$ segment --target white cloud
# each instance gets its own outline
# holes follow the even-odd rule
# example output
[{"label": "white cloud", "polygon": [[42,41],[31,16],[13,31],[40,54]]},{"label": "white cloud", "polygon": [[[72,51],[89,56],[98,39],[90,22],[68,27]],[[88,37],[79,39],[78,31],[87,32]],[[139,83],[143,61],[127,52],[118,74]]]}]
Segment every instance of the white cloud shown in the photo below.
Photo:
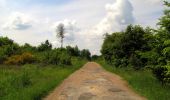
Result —
[{"label": "white cloud", "polygon": [[3,27],[4,29],[9,30],[25,30],[30,28],[31,26],[32,28],[32,23],[33,25],[31,18],[22,13],[18,12],[16,12],[12,13],[12,14],[7,20],[4,26]]},{"label": "white cloud", "polygon": [[[72,45],[78,45],[82,49],[86,48],[90,50],[93,54],[99,54],[100,49],[103,41],[103,34],[107,32],[110,33],[121,30],[128,24],[134,23],[135,24],[140,24],[144,26],[148,25],[150,26],[154,26],[156,22],[159,17],[163,7],[162,0],[73,0],[64,4],[60,5],[50,5],[44,6],[37,4],[33,6],[31,5],[24,7],[20,6],[16,8],[15,4],[10,4],[10,0],[0,0],[0,22],[1,26],[0,29],[0,33],[4,33],[3,36],[8,36],[13,39],[17,42],[22,44],[26,42],[30,43],[34,45],[37,45],[44,41],[48,39],[54,43],[57,48],[60,45],[56,38],[55,31],[56,26],[60,23],[64,23],[66,30],[66,37],[63,45],[71,44]],[[27,12],[25,13],[20,13],[16,14],[15,12]],[[2,29],[3,24],[7,30]],[[16,4],[20,5],[17,1]],[[74,18],[76,20],[70,20]]]},{"label": "white cloud", "polygon": [[[106,10],[106,16],[97,24],[93,27],[81,33],[84,33],[84,36],[82,36],[87,38],[82,39],[86,44],[85,46],[90,49],[93,54],[100,54],[100,49],[103,42],[103,35],[106,33],[111,33],[116,31],[120,31],[126,26],[129,24],[133,24],[135,20],[133,16],[133,8],[131,4],[128,0],[117,0],[115,3],[111,4],[107,4],[105,8]],[[82,41],[81,42],[82,44]]]},{"label": "white cloud", "polygon": [[110,33],[114,31],[120,31],[122,28],[123,27],[129,24],[133,24],[135,19],[134,20],[133,13],[133,8],[131,4],[128,0],[117,0],[115,3],[111,4],[107,4],[105,8],[106,8],[106,14],[107,14],[100,22],[100,23],[95,26],[93,30],[92,28],[92,33],[98,34],[100,35],[106,33]]}]

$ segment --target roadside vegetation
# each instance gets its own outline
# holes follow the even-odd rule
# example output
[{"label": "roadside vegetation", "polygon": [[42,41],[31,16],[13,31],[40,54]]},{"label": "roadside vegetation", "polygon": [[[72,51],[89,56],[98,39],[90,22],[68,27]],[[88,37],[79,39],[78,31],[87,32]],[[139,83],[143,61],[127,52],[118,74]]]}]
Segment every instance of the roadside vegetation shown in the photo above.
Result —
[{"label": "roadside vegetation", "polygon": [[156,25],[160,27],[156,29],[153,29],[149,27],[143,28],[142,26],[138,25],[129,25],[125,30],[121,32],[117,32],[110,34],[105,34],[104,42],[102,46],[101,53],[103,54],[99,57],[93,55],[93,59],[101,64],[105,69],[109,71],[117,74],[123,77],[130,85],[136,91],[150,100],[168,100],[170,96],[169,91],[170,93],[170,11],[169,6],[170,8],[170,3],[169,3],[165,1],[164,3],[166,7],[166,10],[164,11],[164,15],[160,18],[158,24]]},{"label": "roadside vegetation", "polygon": [[27,43],[23,45],[20,45],[15,42],[7,37],[0,37],[0,100],[40,100],[58,85],[66,78],[72,73],[84,65],[87,61],[91,59],[91,55],[89,51],[90,50],[83,49],[85,50],[80,50],[77,46],[73,47],[69,46],[58,48],[52,48],[52,44],[47,40],[43,42],[38,46],[31,46],[31,45]]},{"label": "roadside vegetation", "polygon": [[84,65],[86,61],[81,59],[73,58],[72,61],[72,65],[50,65],[32,64],[28,64],[20,66],[8,65],[1,65],[0,72],[0,100],[40,100],[45,96],[57,86],[66,78],[72,73]]},{"label": "roadside vegetation", "polygon": [[125,81],[127,81],[130,87],[131,88],[141,95],[142,96],[146,97],[149,100],[169,100],[170,95],[169,91],[170,93],[170,86],[162,86],[155,76],[153,75],[151,70],[139,70],[137,71],[131,68],[120,68],[114,67],[106,62],[102,59],[99,59],[95,62],[98,62],[105,70],[106,68],[106,70],[121,76]]}]

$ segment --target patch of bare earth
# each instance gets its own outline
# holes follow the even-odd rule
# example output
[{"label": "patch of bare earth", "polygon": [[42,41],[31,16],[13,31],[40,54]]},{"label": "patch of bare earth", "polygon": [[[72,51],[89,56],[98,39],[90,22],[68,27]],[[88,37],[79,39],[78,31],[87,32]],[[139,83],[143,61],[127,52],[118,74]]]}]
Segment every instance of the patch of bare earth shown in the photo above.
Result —
[{"label": "patch of bare earth", "polygon": [[134,92],[128,87],[127,83],[123,80],[119,76],[106,71],[98,64],[94,62],[90,62],[85,65],[79,70],[74,73],[65,80],[63,82],[60,86],[55,89],[52,93],[47,96],[44,100],[146,100],[145,98],[140,96]]}]

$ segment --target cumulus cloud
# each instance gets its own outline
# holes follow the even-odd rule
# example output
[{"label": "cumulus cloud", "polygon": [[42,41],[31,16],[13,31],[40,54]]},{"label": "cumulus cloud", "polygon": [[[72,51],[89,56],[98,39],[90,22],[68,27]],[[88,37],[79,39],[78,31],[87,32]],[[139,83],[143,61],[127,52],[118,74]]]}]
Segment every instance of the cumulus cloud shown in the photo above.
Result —
[{"label": "cumulus cloud", "polygon": [[16,13],[12,13],[12,14],[8,19],[6,23],[4,24],[3,29],[10,30],[25,30],[30,28],[31,26],[32,28],[32,22],[31,18],[22,13],[18,12],[14,12]]},{"label": "cumulus cloud", "polygon": [[[100,54],[100,49],[103,42],[103,35],[106,33],[111,33],[116,31],[120,31],[126,26],[135,22],[135,19],[133,15],[133,8],[131,3],[127,0],[117,0],[115,3],[111,4],[106,4],[105,8],[106,10],[106,16],[97,24],[93,27],[89,29],[82,32],[86,38],[82,39],[85,41],[87,48],[91,48],[90,49],[93,54]],[[82,44],[82,41],[81,42]]]},{"label": "cumulus cloud", "polygon": [[134,19],[135,20],[133,16],[133,8],[131,4],[128,0],[117,0],[115,3],[111,4],[107,4],[105,8],[106,8],[106,13],[107,13],[106,17],[101,20],[101,22],[97,25],[96,26],[92,31],[95,33],[100,34],[109,33],[115,31],[119,31],[123,28],[122,27],[127,25],[130,24],[134,23]]},{"label": "cumulus cloud", "polygon": [[[40,4],[26,6],[22,6],[16,7],[16,4],[21,5],[23,1],[19,1],[14,3],[9,0],[0,0],[0,24],[2,25],[0,28],[0,33],[3,35],[8,36],[18,42],[23,43],[27,42],[35,45],[39,44],[47,39],[54,42],[53,43],[56,47],[60,46],[60,42],[56,40],[56,35],[55,30],[59,23],[64,23],[66,30],[66,35],[64,45],[78,45],[82,49],[86,48],[90,50],[93,54],[100,54],[100,49],[103,42],[103,36],[106,32],[111,33],[116,31],[120,31],[125,28],[126,25],[135,23],[136,24],[140,24],[144,26],[154,26],[156,21],[161,15],[159,12],[162,12],[163,6],[159,3],[163,1],[161,0],[103,0],[73,0],[70,2],[65,3],[56,5],[52,5],[50,4],[44,7]],[[24,12],[27,11],[25,14],[21,13],[14,13],[17,12]],[[28,1],[32,2],[35,0],[30,0]],[[68,19],[60,20],[64,18],[68,18]],[[71,20],[69,19],[75,19],[77,20]],[[26,38],[30,36],[32,38]],[[2,30],[3,24],[4,26]]]}]

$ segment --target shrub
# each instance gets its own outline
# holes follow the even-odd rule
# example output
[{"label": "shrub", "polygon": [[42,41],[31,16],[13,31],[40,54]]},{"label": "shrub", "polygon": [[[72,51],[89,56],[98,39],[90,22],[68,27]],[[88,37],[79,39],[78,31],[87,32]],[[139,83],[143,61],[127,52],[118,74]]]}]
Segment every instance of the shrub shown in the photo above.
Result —
[{"label": "shrub", "polygon": [[0,48],[0,64],[1,64],[5,61],[6,57],[5,52],[4,54],[3,48]]},{"label": "shrub", "polygon": [[35,60],[34,56],[30,53],[23,53],[21,56],[21,57],[23,60],[23,64],[27,63],[31,63],[35,62]]},{"label": "shrub", "polygon": [[155,67],[157,68],[153,69],[153,72],[157,79],[163,84],[165,84],[170,83],[170,65],[165,65],[167,66]]},{"label": "shrub", "polygon": [[55,65],[60,64],[71,65],[71,57],[66,50],[62,49],[54,49],[56,50],[49,51],[45,53],[45,56],[43,61],[44,63],[53,64],[57,64]]},{"label": "shrub", "polygon": [[63,52],[62,52],[60,58],[60,63],[62,64],[71,65],[71,58],[67,53]]},{"label": "shrub", "polygon": [[42,52],[43,51],[47,51],[52,49],[52,44],[47,40],[46,39],[45,43],[40,43],[42,44],[38,46],[38,51]]},{"label": "shrub", "polygon": [[142,59],[139,59],[136,55],[132,55],[129,60],[130,65],[136,70],[138,70],[142,68],[143,68],[144,65],[143,64],[141,60]]},{"label": "shrub", "polygon": [[10,64],[19,65],[29,63],[33,63],[35,60],[34,56],[30,53],[24,53],[21,55],[14,55],[8,58],[7,59],[4,63],[6,64]]}]

